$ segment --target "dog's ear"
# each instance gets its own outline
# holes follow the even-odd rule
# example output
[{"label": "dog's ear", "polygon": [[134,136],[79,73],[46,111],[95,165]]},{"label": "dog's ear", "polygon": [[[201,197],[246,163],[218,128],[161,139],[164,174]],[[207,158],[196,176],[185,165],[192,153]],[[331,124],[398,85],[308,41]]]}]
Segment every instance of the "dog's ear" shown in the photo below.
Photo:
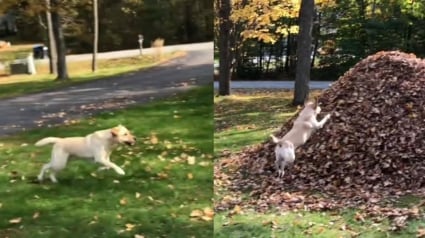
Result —
[{"label": "dog's ear", "polygon": [[113,137],[117,137],[119,133],[119,128],[117,127],[115,127],[111,129],[112,138]]},{"label": "dog's ear", "polygon": [[317,96],[315,97],[314,98],[313,104],[314,102],[313,107],[315,110],[317,108],[319,104],[319,100]]},{"label": "dog's ear", "polygon": [[273,135],[270,135],[270,137],[271,137],[273,142],[276,144],[279,142],[279,139]]}]

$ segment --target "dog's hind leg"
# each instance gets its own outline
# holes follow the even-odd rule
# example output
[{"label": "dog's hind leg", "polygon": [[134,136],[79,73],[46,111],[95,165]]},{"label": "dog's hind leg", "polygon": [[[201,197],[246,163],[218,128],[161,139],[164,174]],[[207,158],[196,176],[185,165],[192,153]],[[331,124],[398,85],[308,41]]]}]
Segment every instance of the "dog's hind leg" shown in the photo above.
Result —
[{"label": "dog's hind leg", "polygon": [[50,169],[50,163],[46,163],[48,164],[44,164],[38,176],[37,175],[37,179],[41,182],[44,178],[44,174],[46,171],[46,170]]},{"label": "dog's hind leg", "polygon": [[56,174],[60,171],[65,168],[68,160],[69,154],[64,151],[61,149],[56,149],[54,148],[52,152],[52,159],[50,163],[50,178],[53,183],[57,183]]},{"label": "dog's hind leg", "polygon": [[50,174],[50,179],[53,183],[57,183],[58,182],[55,175],[56,175],[56,171],[51,171]]}]

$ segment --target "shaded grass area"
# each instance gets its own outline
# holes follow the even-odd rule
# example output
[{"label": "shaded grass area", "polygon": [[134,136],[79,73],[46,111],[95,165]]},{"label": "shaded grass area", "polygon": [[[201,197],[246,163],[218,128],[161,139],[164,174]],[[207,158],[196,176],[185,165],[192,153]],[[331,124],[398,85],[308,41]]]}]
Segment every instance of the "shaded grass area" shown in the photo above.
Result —
[{"label": "shaded grass area", "polygon": [[[390,223],[387,218],[363,219],[358,216],[358,211],[351,209],[340,211],[317,212],[297,211],[282,213],[271,211],[260,213],[250,210],[244,210],[237,206],[230,210],[216,214],[214,222],[214,236],[219,238],[232,237],[248,238],[253,237],[362,237],[370,238],[397,237],[416,237],[418,229],[425,228],[425,218],[420,220],[410,220],[405,228],[400,231],[389,231]],[[269,134],[280,129],[280,127],[294,115],[297,109],[291,105],[293,91],[273,90],[236,90],[232,96],[214,98],[215,112],[214,154],[217,159],[223,151],[238,152],[246,146],[258,144],[268,139]],[[410,207],[419,203],[421,198],[411,196],[405,196],[394,202],[396,207]],[[226,194],[226,187],[215,187],[215,198],[221,198],[231,195]],[[313,91],[311,96],[319,95],[321,91]],[[242,193],[241,198],[249,196],[249,190],[247,194]]]},{"label": "shaded grass area", "polygon": [[[273,132],[277,130],[290,118],[294,115],[297,109],[291,105],[293,92],[286,90],[235,90],[233,95],[226,97],[216,97],[214,101],[215,109],[215,132],[214,136],[215,142],[215,151],[229,150],[236,151],[243,147],[264,141]],[[312,91],[311,96],[319,95],[320,91]]]},{"label": "shaded grass area", "polygon": [[[194,90],[176,97],[146,105],[108,113],[103,113],[74,125],[32,130],[12,137],[0,138],[0,237],[133,237],[137,234],[147,237],[212,237],[212,222],[188,217],[192,210],[211,207],[212,187],[212,155],[213,151],[212,96],[213,90],[209,87]],[[112,170],[97,171],[98,165],[85,161],[71,161],[65,170],[58,175],[59,184],[53,184],[47,180],[41,184],[32,182],[43,164],[47,162],[50,154],[51,147],[34,147],[34,143],[41,138],[48,136],[81,136],[97,130],[124,124],[137,136],[138,142],[134,147],[119,146],[112,154],[111,159],[125,170],[126,175],[120,176]],[[187,161],[187,156],[195,157],[196,164],[190,165]]]},{"label": "shaded grass area", "polygon": [[67,63],[70,80],[64,82],[55,80],[55,76],[49,74],[48,64],[42,63],[37,63],[37,75],[13,75],[0,77],[0,98],[4,98],[59,88],[95,80],[114,76],[118,76],[146,69],[157,65],[171,59],[184,56],[185,52],[174,52],[172,53],[164,54],[161,60],[157,60],[154,56],[146,55],[138,57],[116,59],[98,60],[98,70],[94,73],[91,72],[91,61],[71,62]]}]

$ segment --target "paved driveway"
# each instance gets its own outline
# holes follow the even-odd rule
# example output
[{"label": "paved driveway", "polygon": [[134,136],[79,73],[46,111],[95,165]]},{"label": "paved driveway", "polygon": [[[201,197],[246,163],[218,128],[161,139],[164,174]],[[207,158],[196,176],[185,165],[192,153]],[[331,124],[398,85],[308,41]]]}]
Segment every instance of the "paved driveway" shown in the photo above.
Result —
[{"label": "paved driveway", "polygon": [[[231,84],[231,88],[238,89],[257,89],[255,88],[262,89],[293,89],[294,87],[294,81],[232,81]],[[310,84],[310,88],[313,89],[325,89],[329,88],[332,82],[330,81],[311,81]],[[214,86],[217,90],[218,88],[218,82],[214,82]]]},{"label": "paved driveway", "polygon": [[206,85],[212,83],[213,65],[213,42],[205,43],[177,46],[173,46],[173,50],[183,50],[187,52],[186,56],[172,60],[154,68],[117,77],[113,77],[53,91],[17,97],[0,101],[0,136],[11,134],[32,128],[58,124],[88,116],[101,110],[110,110],[124,107],[136,103],[145,103],[157,98],[168,96],[184,91],[199,85]]}]

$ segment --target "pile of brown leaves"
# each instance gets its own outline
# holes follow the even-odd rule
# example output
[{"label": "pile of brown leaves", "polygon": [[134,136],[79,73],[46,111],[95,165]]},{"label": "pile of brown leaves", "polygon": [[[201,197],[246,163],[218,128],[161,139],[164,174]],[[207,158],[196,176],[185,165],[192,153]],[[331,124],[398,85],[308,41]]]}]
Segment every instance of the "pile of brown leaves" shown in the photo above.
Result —
[{"label": "pile of brown leaves", "polygon": [[[274,146],[269,140],[258,146],[251,147],[224,160],[216,166],[215,175],[217,180],[223,179],[227,180],[227,188],[234,191],[251,191],[250,204],[245,204],[260,210],[276,207],[283,209],[304,209],[319,210],[350,207],[358,207],[370,215],[381,215],[399,217],[414,217],[418,215],[417,210],[392,208],[387,199],[409,194],[425,196],[425,60],[418,59],[413,54],[394,52],[380,52],[361,61],[346,73],[327,90],[323,92],[319,99],[322,109],[322,115],[332,113],[331,120],[321,129],[316,132],[305,145],[297,149],[295,165],[286,175],[283,181],[277,180],[273,166],[274,158]],[[223,200],[216,204],[217,209],[229,209],[236,203]],[[283,136],[291,127],[296,116],[283,126],[278,135]],[[237,168],[227,169],[228,165],[238,163]]]}]

